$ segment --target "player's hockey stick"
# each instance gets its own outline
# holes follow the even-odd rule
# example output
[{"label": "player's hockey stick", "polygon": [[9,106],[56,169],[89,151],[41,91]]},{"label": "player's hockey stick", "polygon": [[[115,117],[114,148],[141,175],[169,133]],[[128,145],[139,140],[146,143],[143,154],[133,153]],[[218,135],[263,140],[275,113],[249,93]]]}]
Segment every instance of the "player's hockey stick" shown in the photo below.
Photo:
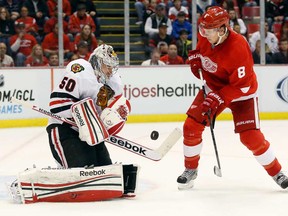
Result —
[{"label": "player's hockey stick", "polygon": [[[176,143],[180,138],[182,136],[182,132],[179,128],[175,128],[162,143],[157,149],[151,149],[140,144],[127,139],[117,135],[109,136],[105,141],[116,146],[141,156],[154,161],[160,161]],[[10,97],[10,102],[19,104],[38,112],[51,117],[67,123],[73,126],[77,127],[76,123],[72,120],[62,117],[56,114],[50,112],[42,108],[35,105],[33,105],[25,101],[19,100],[14,97],[12,97],[11,99]]]},{"label": "player's hockey stick", "polygon": [[[208,118],[210,125],[210,130],[212,138],[214,148],[217,162],[218,167],[216,166],[214,166],[214,174],[218,176],[218,177],[222,177],[222,175],[220,163],[218,152],[217,148],[216,141],[214,133],[214,124],[212,119],[211,118],[210,114],[208,112]],[[202,71],[200,68],[199,71],[200,78],[202,82],[202,88],[204,96],[205,99],[207,95],[205,89],[205,85],[203,77]]]}]

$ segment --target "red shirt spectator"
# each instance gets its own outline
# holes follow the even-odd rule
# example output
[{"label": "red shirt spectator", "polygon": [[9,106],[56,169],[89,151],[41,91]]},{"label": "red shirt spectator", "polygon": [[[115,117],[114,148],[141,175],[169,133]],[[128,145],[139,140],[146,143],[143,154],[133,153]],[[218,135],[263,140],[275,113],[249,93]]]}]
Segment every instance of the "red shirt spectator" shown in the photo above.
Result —
[{"label": "red shirt spectator", "polygon": [[[42,43],[42,47],[45,55],[48,56],[52,53],[57,53],[59,48],[58,45],[58,24],[55,24],[53,32],[50,33],[45,36],[43,41]],[[69,37],[65,34],[63,34],[64,54],[69,53],[70,51],[70,42]]]},{"label": "red shirt spectator", "polygon": [[92,32],[95,32],[96,28],[95,22],[94,21],[90,15],[86,14],[86,6],[83,4],[79,4],[77,8],[77,11],[70,16],[69,22],[68,24],[69,32],[75,35],[80,32],[81,32],[82,27],[86,24],[90,25],[92,29]]},{"label": "red shirt spectator", "polygon": [[11,36],[10,41],[11,50],[14,52],[18,52],[22,53],[27,56],[31,55],[32,49],[37,43],[35,37],[25,32],[25,25],[22,21],[15,26],[17,34]]},{"label": "red shirt spectator", "polygon": [[[58,23],[58,18],[56,17],[52,17],[46,21],[44,25],[44,33],[46,33],[47,34],[52,32],[56,23]],[[68,24],[63,18],[63,30],[65,34],[68,34]]]},{"label": "red shirt spectator", "polygon": [[32,17],[28,16],[28,8],[24,6],[22,8],[21,6],[20,18],[18,18],[15,22],[15,24],[22,22],[25,24],[25,29],[27,33],[32,33],[32,35],[38,34],[38,26],[36,22],[36,19]]},{"label": "red shirt spectator", "polygon": [[48,60],[44,55],[43,50],[41,46],[42,45],[37,44],[33,47],[31,55],[27,57],[27,58],[25,62],[25,66],[44,66],[48,64]]},{"label": "red shirt spectator", "polygon": [[[57,0],[48,0],[47,3],[48,8],[50,17],[54,17],[57,13],[57,12],[56,10],[55,12],[55,7],[57,11],[57,3],[58,4]],[[69,1],[67,0],[62,0],[63,16],[63,18],[67,16],[70,16],[72,12],[71,7],[71,5]]]},{"label": "red shirt spectator", "polygon": [[77,51],[77,47],[76,45],[81,41],[86,41],[88,44],[89,51],[91,52],[96,48],[98,47],[98,43],[96,38],[94,34],[92,33],[91,26],[89,25],[84,25],[80,34],[76,35],[75,38],[74,43],[75,41],[75,47]]},{"label": "red shirt spectator", "polygon": [[183,58],[181,56],[177,55],[177,46],[174,44],[170,44],[168,50],[168,54],[164,55],[165,56],[160,57],[160,60],[164,62],[167,65],[184,64]]}]

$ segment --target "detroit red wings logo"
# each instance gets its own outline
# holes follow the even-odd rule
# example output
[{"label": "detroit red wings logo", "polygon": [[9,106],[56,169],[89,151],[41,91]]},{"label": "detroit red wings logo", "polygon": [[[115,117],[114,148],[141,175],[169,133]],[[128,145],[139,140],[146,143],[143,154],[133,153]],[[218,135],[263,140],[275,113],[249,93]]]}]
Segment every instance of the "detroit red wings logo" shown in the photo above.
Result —
[{"label": "detroit red wings logo", "polygon": [[74,73],[78,73],[84,70],[84,67],[78,63],[76,63],[71,66],[71,71]]},{"label": "detroit red wings logo", "polygon": [[215,73],[217,70],[217,64],[214,62],[209,58],[205,56],[205,57],[201,55],[200,55],[202,66],[204,70],[209,72],[211,73]]}]

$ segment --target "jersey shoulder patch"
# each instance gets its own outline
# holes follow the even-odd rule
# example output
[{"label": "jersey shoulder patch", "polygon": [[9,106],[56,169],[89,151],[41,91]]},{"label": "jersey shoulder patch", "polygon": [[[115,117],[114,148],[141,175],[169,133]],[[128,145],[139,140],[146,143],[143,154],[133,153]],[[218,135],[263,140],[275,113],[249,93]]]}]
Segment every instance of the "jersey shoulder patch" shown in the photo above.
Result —
[{"label": "jersey shoulder patch", "polygon": [[78,73],[84,70],[84,68],[81,64],[77,63],[75,63],[71,65],[71,71],[74,73]]}]

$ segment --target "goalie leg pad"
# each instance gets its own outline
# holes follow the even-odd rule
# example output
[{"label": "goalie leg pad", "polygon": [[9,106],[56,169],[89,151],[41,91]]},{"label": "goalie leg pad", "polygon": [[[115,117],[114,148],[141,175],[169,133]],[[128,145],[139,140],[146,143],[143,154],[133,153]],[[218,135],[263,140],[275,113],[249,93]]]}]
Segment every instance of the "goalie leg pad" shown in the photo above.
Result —
[{"label": "goalie leg pad", "polygon": [[113,165],[84,169],[86,168],[80,168],[62,169],[56,168],[38,169],[36,168],[28,169],[18,175],[17,183],[12,183],[13,187],[19,190],[14,194],[19,194],[22,203],[29,204],[27,203],[44,202],[85,202],[105,200],[122,197],[123,193],[123,166],[120,164],[113,164]]},{"label": "goalie leg pad", "polygon": [[72,105],[71,108],[72,115],[79,129],[79,138],[83,141],[87,142],[88,144],[92,146],[98,144],[103,141],[109,137],[108,131],[107,131],[98,114],[93,101],[90,97],[86,99],[82,100]]}]

